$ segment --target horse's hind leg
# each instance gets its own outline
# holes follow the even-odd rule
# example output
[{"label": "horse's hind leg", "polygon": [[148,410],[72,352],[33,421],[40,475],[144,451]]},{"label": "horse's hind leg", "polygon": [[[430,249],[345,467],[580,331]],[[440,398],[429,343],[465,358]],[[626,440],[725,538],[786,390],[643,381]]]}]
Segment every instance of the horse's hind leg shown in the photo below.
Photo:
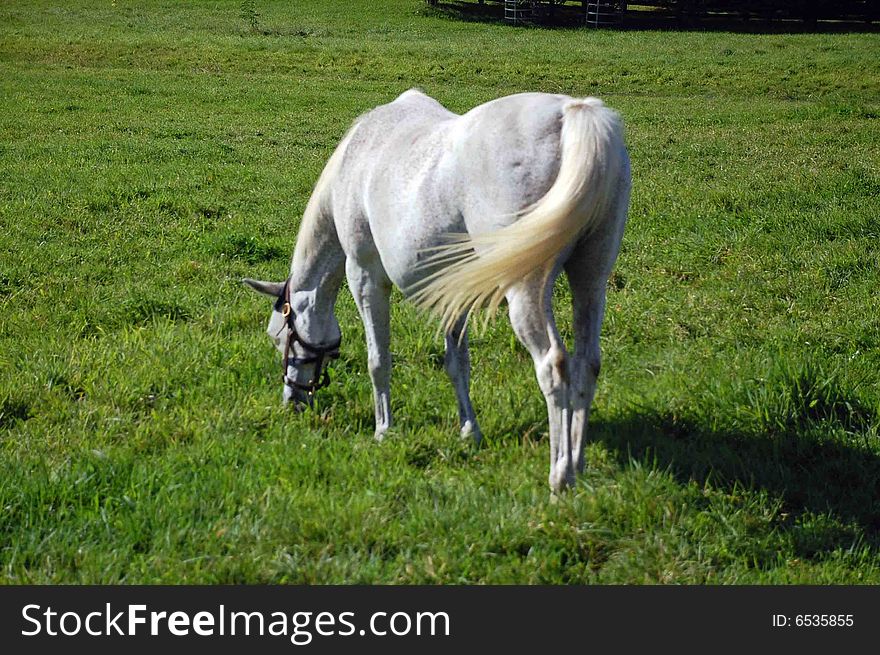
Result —
[{"label": "horse's hind leg", "polygon": [[550,467],[549,482],[552,489],[557,492],[574,483],[575,473],[572,458],[569,399],[570,389],[568,370],[569,366],[568,356],[564,344],[557,331],[552,311],[550,294],[552,290],[553,276],[547,282],[542,275],[536,275],[513,288],[507,294],[511,324],[516,335],[532,356],[539,385],[547,403],[550,434]]},{"label": "horse's hind leg", "polygon": [[571,400],[572,420],[571,424],[572,446],[572,456],[577,472],[584,471],[584,452],[588,419],[600,371],[601,360],[599,342],[599,333],[605,305],[605,280],[601,279],[601,285],[580,286],[572,283],[573,300],[575,349],[570,368],[571,380]]},{"label": "horse's hind leg", "polygon": [[444,363],[445,369],[453,385],[457,400],[461,432],[462,438],[471,436],[478,445],[482,437],[471,401],[469,393],[470,379],[470,363],[466,317],[459,320],[451,332],[445,336],[445,356]]},{"label": "horse's hind leg", "polygon": [[390,391],[391,358],[390,349],[390,298],[391,284],[383,270],[372,270],[362,267],[350,258],[346,262],[346,273],[349,286],[364,324],[367,349],[369,373],[373,387],[375,416],[375,438],[380,441],[391,424]]},{"label": "horse's hind leg", "polygon": [[605,308],[607,281],[618,254],[626,212],[628,193],[620,197],[615,214],[616,220],[609,221],[601,229],[577,245],[565,264],[565,269],[572,292],[574,333],[574,352],[570,368],[571,378],[571,421],[572,455],[577,471],[583,471],[587,424],[600,370],[601,357],[599,336]]}]

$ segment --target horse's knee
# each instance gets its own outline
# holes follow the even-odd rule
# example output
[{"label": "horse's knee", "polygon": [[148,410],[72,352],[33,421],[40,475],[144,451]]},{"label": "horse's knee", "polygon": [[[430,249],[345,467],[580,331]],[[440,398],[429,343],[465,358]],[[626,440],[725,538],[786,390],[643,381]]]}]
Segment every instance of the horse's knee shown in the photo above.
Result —
[{"label": "horse's knee", "polygon": [[557,391],[563,386],[569,384],[569,357],[563,348],[552,346],[538,363],[537,368],[539,383],[546,396]]},{"label": "horse's knee", "polygon": [[589,359],[587,363],[587,370],[591,375],[594,380],[598,379],[601,371],[601,358],[597,355]]},{"label": "horse's knee", "polygon": [[548,354],[550,358],[553,372],[555,378],[564,383],[569,382],[569,368],[568,357],[564,349],[553,347]]},{"label": "horse's knee", "polygon": [[592,350],[585,352],[576,352],[572,359],[571,368],[572,384],[577,387],[581,387],[585,384],[595,384],[601,372],[601,358],[599,350]]},{"label": "horse's knee", "polygon": [[599,355],[592,355],[577,363],[587,385],[595,385],[599,377],[601,370],[601,361]]}]

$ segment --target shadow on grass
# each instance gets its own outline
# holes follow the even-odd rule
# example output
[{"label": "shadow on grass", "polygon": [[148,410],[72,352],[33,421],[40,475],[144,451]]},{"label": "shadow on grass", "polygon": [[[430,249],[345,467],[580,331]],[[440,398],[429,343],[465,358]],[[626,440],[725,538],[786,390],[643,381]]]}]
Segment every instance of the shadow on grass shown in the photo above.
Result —
[{"label": "shadow on grass", "polygon": [[738,489],[762,490],[782,500],[783,529],[794,528],[798,518],[806,514],[829,514],[845,525],[857,524],[858,531],[836,529],[813,537],[812,553],[850,547],[858,538],[874,548],[880,547],[880,457],[867,446],[818,436],[818,431],[810,435],[782,432],[761,435],[708,427],[697,422],[650,410],[635,411],[621,419],[605,422],[600,420],[591,424],[591,441],[605,444],[625,467],[634,460],[651,462],[652,467],[667,471],[683,484],[693,481],[733,493]]},{"label": "shadow on grass", "polygon": [[[779,506],[773,528],[788,536],[798,557],[811,558],[862,547],[880,552],[880,408],[874,384],[840,365],[783,357],[771,359],[760,378],[733,382],[730,387],[720,386],[676,409],[659,404],[638,404],[608,418],[595,414],[590,421],[588,441],[604,445],[624,470],[638,465],[669,474],[681,485],[696,484],[721,491],[734,498],[742,496],[744,491],[764,493]],[[509,438],[530,433],[541,440],[546,432],[546,418],[521,415],[504,427]]]},{"label": "shadow on grass", "polygon": [[[679,15],[673,10],[656,8],[652,10],[628,10],[619,24],[612,29],[636,31],[660,30],[673,31],[730,32],[740,33],[769,34],[880,32],[880,24],[849,16],[836,20],[797,19],[758,13],[725,13],[705,12],[701,14]],[[504,17],[504,2],[488,2],[481,4],[474,0],[460,1],[439,2],[435,5],[425,7],[424,12],[461,21],[503,24],[510,24]],[[584,10],[580,3],[569,3],[564,5],[548,6],[539,19],[525,24],[532,27],[563,29],[585,29]]]}]

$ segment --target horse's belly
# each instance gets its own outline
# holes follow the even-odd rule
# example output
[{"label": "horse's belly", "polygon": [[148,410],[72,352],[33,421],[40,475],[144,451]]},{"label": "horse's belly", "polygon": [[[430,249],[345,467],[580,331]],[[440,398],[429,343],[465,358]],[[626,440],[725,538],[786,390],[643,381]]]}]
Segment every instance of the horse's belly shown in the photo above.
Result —
[{"label": "horse's belly", "polygon": [[466,232],[464,220],[454,201],[458,194],[453,191],[454,187],[436,167],[430,167],[430,178],[424,170],[408,176],[407,171],[397,170],[396,175],[386,178],[387,184],[371,190],[367,213],[372,238],[388,278],[401,290],[405,291],[431,272],[422,267],[422,263],[430,254],[431,249],[445,242],[446,234]]},{"label": "horse's belly", "polygon": [[460,232],[464,227],[456,225],[447,217],[440,217],[402,208],[394,215],[382,220],[382,227],[373,231],[374,240],[383,266],[388,277],[403,292],[416,284],[431,271],[421,267],[424,259],[430,255],[431,248],[435,247],[443,242],[443,235],[453,232]]}]

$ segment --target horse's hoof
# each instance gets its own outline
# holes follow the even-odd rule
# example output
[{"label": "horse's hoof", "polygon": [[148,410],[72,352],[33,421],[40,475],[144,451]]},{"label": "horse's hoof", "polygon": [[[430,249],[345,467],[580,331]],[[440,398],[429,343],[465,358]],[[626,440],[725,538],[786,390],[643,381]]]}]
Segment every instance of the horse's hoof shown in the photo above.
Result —
[{"label": "horse's hoof", "polygon": [[478,446],[482,440],[482,434],[478,426],[473,421],[467,420],[461,428],[460,435],[461,439],[466,439],[470,438],[473,440],[474,444]]},{"label": "horse's hoof", "polygon": [[549,478],[549,483],[552,491],[555,495],[563,492],[566,488],[574,486],[575,480],[575,474],[570,462],[560,461],[552,466]]},{"label": "horse's hoof", "polygon": [[283,407],[287,410],[292,411],[297,414],[306,412],[313,407],[307,402],[301,399],[290,397],[284,397],[282,403]]}]

